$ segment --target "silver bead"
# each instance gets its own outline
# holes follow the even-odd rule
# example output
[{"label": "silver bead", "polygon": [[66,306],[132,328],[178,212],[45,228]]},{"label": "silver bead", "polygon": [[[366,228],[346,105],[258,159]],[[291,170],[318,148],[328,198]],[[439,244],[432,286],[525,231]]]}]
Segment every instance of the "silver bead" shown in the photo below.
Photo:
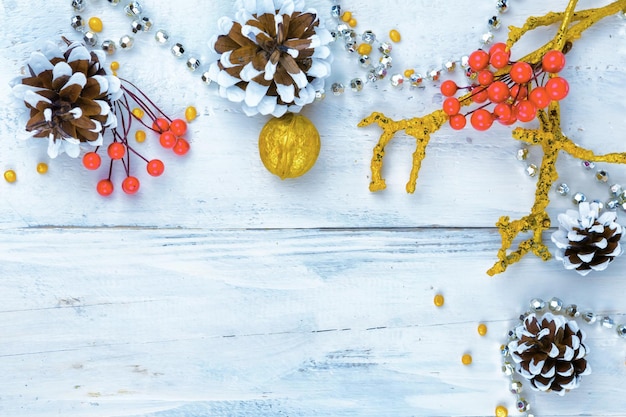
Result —
[{"label": "silver bead", "polygon": [[615,326],[615,322],[614,322],[613,318],[612,318],[608,316],[605,316],[601,318],[600,322],[603,327],[611,329],[612,328]]},{"label": "silver bead", "polygon": [[510,392],[514,394],[520,394],[523,388],[522,384],[520,381],[512,380],[510,384]]},{"label": "silver bead", "polygon": [[412,88],[426,88],[423,84],[423,76],[418,73],[414,73],[409,77],[409,81]]},{"label": "silver bead", "polygon": [[500,18],[497,16],[492,16],[488,21],[488,26],[490,30],[496,30],[500,28],[501,24]]},{"label": "silver bead", "polygon": [[120,0],[108,0],[108,2],[113,6],[117,6],[115,5],[119,4]]},{"label": "silver bead", "polygon": [[337,96],[341,95],[345,92],[345,88],[343,84],[336,82],[332,84],[331,89],[333,95]]},{"label": "silver bead", "polygon": [[331,8],[331,17],[336,18],[340,18],[341,16],[341,6],[339,5],[333,5]]},{"label": "silver bead", "polygon": [[608,200],[605,205],[608,210],[616,210],[620,205],[620,204],[619,200],[615,199],[610,199],[612,200]]},{"label": "silver bead", "polygon": [[528,148],[520,148],[522,149],[518,149],[516,153],[516,159],[520,161],[524,161],[527,159],[529,152]]},{"label": "silver bead", "polygon": [[356,52],[357,48],[357,42],[353,40],[350,40],[346,42],[345,45],[346,50],[350,53],[352,53]]},{"label": "silver bead", "polygon": [[187,61],[186,66],[187,64],[187,68],[191,71],[195,71],[200,65],[200,61],[197,59],[193,57],[190,57]]},{"label": "silver bead", "polygon": [[135,34],[144,30],[143,21],[138,19],[136,19],[131,22],[131,29],[134,34],[135,32]]},{"label": "silver bead", "polygon": [[625,190],[618,194],[617,198],[621,205],[622,204],[625,202],[626,202],[626,190]]},{"label": "silver bead", "polygon": [[617,334],[621,337],[624,338],[626,338],[626,325],[624,324],[620,324],[616,329]]},{"label": "silver bead", "polygon": [[563,301],[556,297],[552,297],[548,302],[548,307],[550,311],[555,312],[559,312],[562,310],[563,306]]},{"label": "silver bead", "polygon": [[85,44],[92,47],[96,46],[98,42],[98,38],[97,34],[92,31],[88,31],[84,33],[83,40]]},{"label": "silver bead", "polygon": [[81,15],[74,15],[71,20],[71,24],[72,28],[79,32],[83,32],[83,31],[85,27],[85,22]]},{"label": "silver bead", "polygon": [[116,45],[114,41],[110,40],[106,40],[102,42],[101,47],[104,52],[109,55],[113,55],[116,51]]},{"label": "silver bead", "polygon": [[381,42],[378,48],[378,49],[382,54],[389,55],[393,49],[391,44],[387,42]]},{"label": "silver bead", "polygon": [[572,201],[576,204],[579,204],[587,201],[587,197],[582,193],[581,192],[577,192],[573,197]]},{"label": "silver bead", "polygon": [[530,409],[530,405],[525,399],[521,398],[517,401],[516,406],[519,412],[524,412],[529,410]]},{"label": "silver bead", "polygon": [[494,39],[494,34],[490,31],[487,32],[481,36],[481,43],[485,45],[488,45],[492,43]]},{"label": "silver bead", "polygon": [[379,79],[376,69],[370,69],[367,73],[366,75],[368,82],[372,82],[373,83],[378,81]]},{"label": "silver bead", "polygon": [[558,185],[556,189],[557,193],[562,196],[567,196],[570,191],[570,190],[569,186],[565,183],[562,183]]},{"label": "silver bead", "polygon": [[169,38],[169,34],[165,30],[159,29],[155,34],[155,40],[160,44],[164,44],[168,42]]},{"label": "silver bead", "polygon": [[358,92],[362,91],[364,85],[363,81],[359,78],[355,78],[350,81],[350,87],[353,92]]},{"label": "silver bead", "polygon": [[508,9],[508,0],[498,0],[496,4],[496,8],[499,13],[505,13]]},{"label": "silver bead", "polygon": [[536,312],[540,312],[544,310],[546,306],[546,303],[541,299],[537,298],[533,298],[530,302],[529,304],[532,311]]},{"label": "silver bead", "polygon": [[400,88],[402,87],[404,82],[404,78],[402,74],[393,74],[390,78],[390,82],[392,86],[396,88]]},{"label": "silver bead", "polygon": [[595,323],[597,319],[595,314],[594,313],[590,311],[585,311],[587,312],[582,313],[581,316],[585,322],[589,324],[593,324]]},{"label": "silver bead", "polygon": [[537,166],[534,164],[529,164],[526,168],[526,172],[528,176],[533,177],[534,177],[538,174],[539,170]]},{"label": "silver bead", "polygon": [[350,32],[353,30],[346,24],[342,23],[337,26],[337,30],[339,37],[345,38],[350,36]]},{"label": "silver bead", "polygon": [[185,50],[182,44],[178,43],[175,43],[171,48],[171,52],[175,57],[179,58],[183,56],[185,52]]},{"label": "silver bead", "polygon": [[134,38],[128,35],[125,35],[120,38],[119,43],[120,48],[124,50],[128,50],[132,48],[134,44]]},{"label": "silver bead", "polygon": [[463,69],[467,69],[470,67],[469,64],[469,56],[465,55],[466,56],[462,56],[460,60],[460,64]]},{"label": "silver bead", "polygon": [[427,78],[431,81],[435,82],[440,80],[441,75],[441,71],[436,69],[432,70],[427,73]]},{"label": "silver bead", "polygon": [[124,9],[126,14],[131,17],[135,16],[139,16],[143,11],[143,9],[141,5],[138,1],[132,1],[132,2],[126,5]]},{"label": "silver bead", "polygon": [[371,44],[376,40],[376,35],[370,30],[368,30],[364,32],[361,37],[364,43]]},{"label": "silver bead", "polygon": [[605,183],[608,181],[609,177],[608,172],[604,170],[600,170],[596,172],[595,176],[598,181]]},{"label": "silver bead", "polygon": [[622,189],[621,185],[617,184],[612,184],[609,188],[609,192],[612,197],[617,197],[621,194],[622,190]]},{"label": "silver bead", "polygon": [[371,58],[367,55],[360,55],[359,58],[359,65],[363,68],[367,68],[371,66]]},{"label": "silver bead", "polygon": [[501,369],[502,371],[505,375],[509,376],[513,375],[515,369],[513,365],[509,362],[504,362]]},{"label": "silver bead", "polygon": [[453,72],[456,68],[457,63],[453,61],[448,61],[444,63],[443,68],[448,72]]},{"label": "silver bead", "polygon": [[325,99],[326,95],[326,93],[324,89],[323,88],[319,90],[316,90],[315,95],[315,100],[317,101],[321,101]]},{"label": "silver bead", "polygon": [[72,6],[75,11],[80,12],[84,11],[86,6],[85,1],[86,0],[72,0],[71,6]]},{"label": "silver bead", "polygon": [[387,75],[387,68],[383,65],[378,65],[374,70],[379,79],[384,79]]},{"label": "silver bead", "polygon": [[392,61],[393,61],[391,57],[387,55],[383,55],[379,60],[379,62],[380,64],[385,66],[387,69],[392,67]]},{"label": "silver bead", "polygon": [[210,73],[207,71],[201,75],[201,80],[207,85],[211,84],[212,83],[212,79],[210,77]]},{"label": "silver bead", "polygon": [[141,18],[143,25],[143,31],[146,32],[150,31],[153,25],[153,23],[149,17],[145,16]]},{"label": "silver bead", "polygon": [[595,163],[591,161],[590,161],[585,160],[581,162],[582,167],[586,169],[587,170],[591,170],[595,168]]},{"label": "silver bead", "polygon": [[580,316],[580,313],[576,304],[571,304],[566,307],[565,312],[566,315],[572,318],[576,318]]}]

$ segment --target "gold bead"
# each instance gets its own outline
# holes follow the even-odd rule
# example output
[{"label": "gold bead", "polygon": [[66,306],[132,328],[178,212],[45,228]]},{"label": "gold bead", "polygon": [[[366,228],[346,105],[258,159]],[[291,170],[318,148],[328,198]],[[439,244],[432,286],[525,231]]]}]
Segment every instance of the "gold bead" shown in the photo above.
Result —
[{"label": "gold bead", "polygon": [[308,171],[314,164],[319,154],[321,144],[318,131],[310,120],[299,114],[288,113],[281,117],[269,120],[260,132],[258,145],[260,157],[263,163],[268,170],[282,179],[299,177]]},{"label": "gold bead", "polygon": [[48,170],[48,166],[46,163],[42,162],[40,162],[39,164],[38,162],[36,169],[39,174],[46,174]]},{"label": "gold bead", "polygon": [[498,405],[495,410],[495,416],[498,417],[508,417],[508,409],[505,407],[501,405]]},{"label": "gold bead", "polygon": [[185,117],[187,121],[187,122],[191,122],[193,120],[197,117],[197,111],[195,107],[193,106],[188,106],[185,111]]},{"label": "gold bead", "polygon": [[413,69],[408,69],[404,71],[404,77],[406,78],[410,78],[415,72],[415,70]]},{"label": "gold bead", "polygon": [[396,43],[400,42],[401,40],[401,36],[398,30],[392,29],[389,33],[390,40]]},{"label": "gold bead", "polygon": [[142,130],[137,130],[135,133],[135,138],[136,142],[141,143],[143,143],[146,139],[146,132]]},{"label": "gold bead", "polygon": [[466,353],[462,356],[461,360],[464,365],[470,365],[472,362],[472,357],[471,355]]},{"label": "gold bead", "polygon": [[132,110],[132,114],[138,119],[142,119],[143,118],[145,113],[144,112],[141,108],[135,108]]},{"label": "gold bead", "polygon": [[101,19],[97,17],[91,17],[88,22],[88,24],[91,30],[95,32],[101,32],[103,29],[103,23]]},{"label": "gold bead", "polygon": [[481,336],[485,336],[487,333],[487,327],[485,324],[481,323],[478,327],[477,330],[479,335]]},{"label": "gold bead", "polygon": [[357,26],[358,23],[356,19],[353,18],[351,19],[347,22],[349,26],[353,28]]},{"label": "gold bead", "polygon": [[434,298],[434,302],[435,306],[440,307],[442,307],[444,304],[444,296],[440,294],[436,294]]},{"label": "gold bead", "polygon": [[110,65],[110,69],[113,71],[117,71],[120,67],[120,65],[118,61],[112,61]]},{"label": "gold bead", "polygon": [[365,43],[361,43],[357,48],[357,52],[361,55],[369,55],[372,51],[372,45]]},{"label": "gold bead", "polygon": [[10,183],[14,183],[15,182],[17,178],[16,174],[14,170],[6,170],[4,173],[4,177],[6,181]]},{"label": "gold bead", "polygon": [[349,11],[347,11],[342,14],[341,19],[343,22],[348,23],[352,18],[352,13]]}]

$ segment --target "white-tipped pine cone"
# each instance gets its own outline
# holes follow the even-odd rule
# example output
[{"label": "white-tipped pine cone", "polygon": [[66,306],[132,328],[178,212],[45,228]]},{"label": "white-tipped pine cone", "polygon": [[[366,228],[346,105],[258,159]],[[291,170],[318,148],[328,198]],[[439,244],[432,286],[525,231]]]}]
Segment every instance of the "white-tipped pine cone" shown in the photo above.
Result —
[{"label": "white-tipped pine cone", "polygon": [[575,269],[580,275],[587,275],[591,270],[600,271],[606,269],[609,263],[623,253],[620,243],[622,228],[616,221],[616,212],[606,211],[600,215],[600,206],[596,203],[583,202],[579,204],[579,211],[569,210],[565,213],[558,216],[560,226],[559,230],[553,233],[551,237],[558,249],[555,255],[557,259],[562,261],[566,269]]},{"label": "white-tipped pine cone", "polygon": [[541,318],[532,313],[526,317],[521,325],[517,327],[515,331],[517,339],[510,342],[508,346],[518,374],[530,381],[531,389],[539,391],[552,391],[562,395],[567,391],[579,386],[581,376],[589,374],[591,370],[585,358],[588,350],[583,343],[585,339],[585,334],[574,320],[567,321],[565,317],[546,313]]},{"label": "white-tipped pine cone", "polygon": [[209,77],[219,84],[219,95],[234,102],[240,102],[245,113],[250,116],[259,113],[279,117],[288,112],[299,112],[302,107],[314,101],[317,91],[323,89],[325,79],[330,73],[332,56],[327,44],[333,39],[314,9],[304,9],[304,0],[245,0],[240,3],[241,7],[234,20],[223,16],[218,23],[221,34],[213,38],[209,44],[221,57],[209,67]]},{"label": "white-tipped pine cone", "polygon": [[107,75],[104,69],[105,55],[103,51],[89,51],[82,43],[70,43],[65,40],[63,48],[51,42],[46,43],[42,49],[31,54],[26,67],[27,74],[13,81],[12,90],[15,96],[22,100],[31,112],[25,128],[30,135],[39,138],[48,138],[48,154],[53,159],[60,153],[66,152],[70,157],[77,157],[80,152],[80,142],[87,142],[94,146],[102,145],[102,135],[106,128],[115,128],[117,121],[110,104],[121,96],[120,80],[116,76]]}]

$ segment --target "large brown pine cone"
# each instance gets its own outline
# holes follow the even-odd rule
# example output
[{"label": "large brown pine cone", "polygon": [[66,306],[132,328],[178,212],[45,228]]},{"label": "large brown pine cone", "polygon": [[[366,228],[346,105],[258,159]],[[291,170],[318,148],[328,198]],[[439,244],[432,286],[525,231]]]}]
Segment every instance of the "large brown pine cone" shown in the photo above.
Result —
[{"label": "large brown pine cone", "polygon": [[553,391],[562,395],[567,391],[578,387],[582,375],[590,374],[591,370],[585,358],[588,350],[583,343],[585,334],[574,320],[568,321],[562,316],[547,313],[540,317],[535,314],[529,314],[515,331],[517,339],[509,343],[510,354],[516,365],[516,371],[523,377],[530,381],[532,389],[542,391]]}]

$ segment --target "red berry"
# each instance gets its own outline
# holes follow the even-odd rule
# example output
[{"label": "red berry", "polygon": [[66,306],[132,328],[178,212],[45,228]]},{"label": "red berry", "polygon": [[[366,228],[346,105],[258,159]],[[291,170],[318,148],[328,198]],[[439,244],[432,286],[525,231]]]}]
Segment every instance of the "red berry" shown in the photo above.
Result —
[{"label": "red berry", "polygon": [[513,81],[517,83],[522,84],[529,82],[533,77],[533,69],[528,63],[524,62],[517,62],[512,65],[510,72],[510,76]]},{"label": "red berry", "polygon": [[500,81],[496,81],[489,86],[487,90],[488,92],[489,100],[494,103],[500,103],[506,101],[510,96],[510,91],[508,87],[504,82]]},{"label": "red berry", "polygon": [[494,108],[493,112],[496,117],[497,121],[502,124],[507,125],[514,123],[516,120],[513,110],[510,104],[502,102],[497,104]]},{"label": "red berry", "polygon": [[450,116],[452,116],[458,114],[461,108],[459,100],[456,98],[450,97],[445,100],[443,104],[443,108],[444,112]]},{"label": "red berry", "polygon": [[116,160],[121,159],[124,157],[125,153],[125,147],[122,143],[118,142],[113,142],[108,146],[107,151],[108,154],[110,158]]},{"label": "red berry", "polygon": [[149,175],[154,176],[154,177],[162,175],[164,171],[164,165],[162,161],[158,159],[154,159],[149,161],[146,168]]},{"label": "red berry", "polygon": [[458,87],[454,81],[450,80],[447,80],[442,83],[440,88],[441,92],[444,96],[449,97],[453,96],[457,91]]},{"label": "red berry", "polygon": [[487,70],[483,70],[478,73],[478,77],[477,78],[479,83],[484,86],[487,86],[492,83],[494,78],[494,74],[491,71]]},{"label": "red berry", "polygon": [[516,101],[522,100],[526,98],[528,93],[527,87],[519,84],[515,84],[510,90],[510,96]]},{"label": "red berry", "polygon": [[488,66],[489,62],[489,55],[485,51],[481,50],[477,50],[470,54],[468,62],[471,69],[477,72],[483,70]]},{"label": "red berry", "polygon": [[466,125],[466,118],[464,115],[460,114],[456,114],[456,115],[450,117],[449,122],[450,126],[455,130],[462,130]]},{"label": "red berry", "polygon": [[483,131],[488,129],[492,126],[493,122],[493,115],[488,111],[484,109],[478,109],[472,113],[471,120],[471,124],[476,130]]},{"label": "red berry", "polygon": [[481,103],[485,102],[488,98],[488,92],[487,88],[483,87],[477,87],[472,91],[472,95],[471,97],[473,102],[477,103]]},{"label": "red berry", "polygon": [[542,60],[542,67],[544,71],[551,73],[557,73],[561,71],[564,67],[566,62],[565,55],[561,52],[557,50],[552,50],[547,52],[544,56]]},{"label": "red berry", "polygon": [[567,81],[563,78],[559,77],[553,77],[546,83],[545,88],[550,99],[558,101],[561,100],[567,96],[569,91],[569,85]]},{"label": "red berry", "polygon": [[140,184],[139,180],[135,177],[131,176],[127,176],[123,181],[122,184],[122,188],[125,193],[129,194],[133,194],[137,192],[139,190]]},{"label": "red berry", "polygon": [[527,100],[523,100],[518,103],[515,106],[516,111],[515,111],[517,119],[523,122],[528,122],[532,120],[536,117],[536,112],[537,110],[535,106],[531,101]]},{"label": "red berry", "polygon": [[181,119],[176,119],[171,122],[170,127],[170,131],[176,135],[177,136],[181,136],[185,134],[187,130],[187,123]]},{"label": "red berry", "polygon": [[502,51],[496,51],[490,58],[490,63],[493,67],[497,69],[501,69],[507,66],[509,62],[510,56],[510,54],[506,52]]},{"label": "red berry", "polygon": [[174,153],[178,155],[184,155],[188,152],[190,148],[190,144],[189,143],[186,139],[182,138],[178,138],[178,139],[176,143],[173,148]]},{"label": "red berry", "polygon": [[105,197],[110,195],[113,193],[114,187],[111,181],[107,179],[102,179],[104,180],[100,180],[97,184],[97,191],[101,196],[105,196]]},{"label": "red berry", "polygon": [[160,135],[160,139],[159,140],[162,147],[167,148],[171,148],[175,145],[177,140],[176,136],[173,132],[169,131],[166,131]]},{"label": "red berry", "polygon": [[505,43],[499,42],[492,45],[489,50],[489,54],[491,57],[494,53],[499,52],[506,52],[507,50],[507,46]]},{"label": "red berry", "polygon": [[169,130],[169,123],[166,119],[162,118],[157,118],[153,121],[152,128],[152,129],[158,133],[162,133]]},{"label": "red berry", "polygon": [[529,95],[529,100],[538,108],[544,108],[548,106],[551,100],[549,95],[544,87],[539,86],[532,89]]},{"label": "red berry", "polygon": [[89,170],[95,170],[99,168],[101,164],[101,158],[97,153],[93,152],[87,152],[83,157],[82,162],[85,168]]}]

